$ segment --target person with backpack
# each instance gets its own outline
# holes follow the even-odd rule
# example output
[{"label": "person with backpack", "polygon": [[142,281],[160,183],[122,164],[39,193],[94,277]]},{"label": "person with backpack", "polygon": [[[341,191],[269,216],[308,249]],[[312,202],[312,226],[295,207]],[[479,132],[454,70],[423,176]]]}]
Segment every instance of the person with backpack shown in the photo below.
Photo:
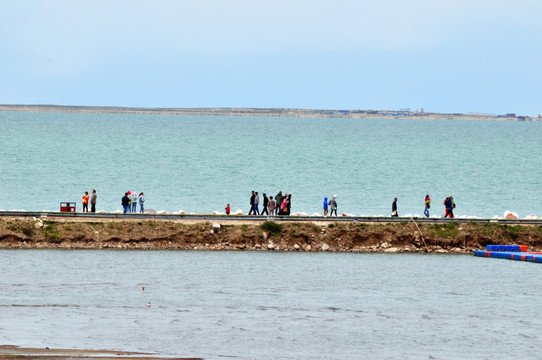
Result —
[{"label": "person with backpack", "polygon": [[444,217],[454,218],[453,209],[455,208],[455,204],[451,195],[444,200],[445,211],[445,215]]}]

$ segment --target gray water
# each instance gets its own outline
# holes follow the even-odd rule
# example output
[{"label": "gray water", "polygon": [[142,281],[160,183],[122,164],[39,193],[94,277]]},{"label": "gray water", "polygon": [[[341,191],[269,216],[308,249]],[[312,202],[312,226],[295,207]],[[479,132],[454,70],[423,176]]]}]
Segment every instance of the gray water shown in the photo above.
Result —
[{"label": "gray water", "polygon": [[194,356],[210,359],[351,359],[368,358],[391,359],[483,359],[538,358],[542,331],[540,266],[535,264],[459,255],[310,253],[160,251],[0,250],[0,343],[37,347],[107,349],[153,352],[163,355]]},{"label": "gray water", "polygon": [[250,190],[275,196],[279,190],[293,194],[291,212],[322,213],[322,198],[338,194],[339,214],[366,215],[391,215],[391,201],[398,196],[399,216],[422,214],[425,194],[433,198],[432,217],[444,214],[442,202],[449,194],[454,196],[457,216],[503,217],[506,210],[514,211],[521,217],[533,214],[542,218],[542,122],[520,122],[388,119],[337,119],[183,116],[106,114],[73,114],[0,112],[0,210],[58,211],[60,201],[75,201],[79,212],[84,191],[98,190],[98,209],[110,212],[121,209],[121,198],[127,190],[146,193],[147,209],[207,213],[222,211],[228,202],[233,210],[249,211]]}]

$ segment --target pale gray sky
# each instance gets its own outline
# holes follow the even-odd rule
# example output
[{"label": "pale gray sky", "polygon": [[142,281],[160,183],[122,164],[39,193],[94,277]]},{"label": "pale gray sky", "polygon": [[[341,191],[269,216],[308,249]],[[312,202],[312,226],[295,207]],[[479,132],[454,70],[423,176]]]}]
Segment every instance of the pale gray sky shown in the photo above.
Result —
[{"label": "pale gray sky", "polygon": [[542,113],[540,85],[542,78],[540,67],[542,28],[542,1],[345,1],[102,1],[82,2],[50,1],[0,1],[0,43],[2,78],[0,82],[0,103],[172,107],[277,107],[371,109],[424,108],[428,111],[514,113],[531,115]]}]

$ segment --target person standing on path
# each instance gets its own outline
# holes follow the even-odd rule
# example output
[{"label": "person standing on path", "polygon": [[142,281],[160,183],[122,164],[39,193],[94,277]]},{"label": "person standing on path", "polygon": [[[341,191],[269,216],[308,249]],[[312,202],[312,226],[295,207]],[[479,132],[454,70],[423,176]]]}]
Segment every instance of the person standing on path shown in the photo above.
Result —
[{"label": "person standing on path", "polygon": [[136,213],[137,211],[138,195],[136,191],[132,191],[132,195],[131,193],[132,199],[132,207],[131,211],[132,213]]},{"label": "person standing on path", "polygon": [[91,212],[95,213],[96,211],[96,207],[97,197],[96,190],[92,190],[92,194],[90,199],[91,207]]},{"label": "person standing on path", "polygon": [[250,209],[248,215],[252,215],[254,211],[255,192],[253,191],[251,192],[250,203]]},{"label": "person standing on path", "polygon": [[290,193],[287,197],[287,201],[286,206],[287,210],[286,212],[288,216],[291,214],[291,199],[292,195]]},{"label": "person standing on path", "polygon": [[268,209],[268,205],[269,199],[266,195],[266,193],[263,193],[263,206],[262,210],[261,215],[264,215],[265,212],[268,216],[269,214]]},{"label": "person standing on path", "polygon": [[326,197],[324,197],[323,205],[323,209],[324,217],[326,217],[328,213],[328,198]]},{"label": "person standing on path", "polygon": [[131,191],[127,191],[126,195],[128,199],[128,205],[127,212],[131,212],[132,204],[132,202]]},{"label": "person standing on path", "polygon": [[429,213],[429,210],[431,202],[431,197],[430,199],[429,195],[426,195],[424,205],[425,205],[424,214],[428,219],[430,215]]},{"label": "person standing on path", "polygon": [[85,191],[85,195],[82,198],[83,212],[88,212],[88,208],[89,196],[88,191]]},{"label": "person standing on path", "polygon": [[254,210],[253,214],[256,215],[260,215],[259,208],[259,196],[258,192],[255,192],[254,206]]},{"label": "person standing on path", "polygon": [[397,198],[394,198],[394,200],[392,204],[392,215],[390,216],[394,217],[398,217],[397,206]]},{"label": "person standing on path", "polygon": [[121,203],[123,207],[123,212],[125,215],[128,211],[129,206],[130,202],[130,198],[128,192],[126,192],[124,197],[122,197]]},{"label": "person standing on path", "polygon": [[279,191],[277,195],[275,197],[275,204],[276,202],[275,211],[275,215],[279,215],[279,213],[281,209],[282,202],[284,197],[283,196],[282,191]]},{"label": "person standing on path", "polygon": [[272,196],[270,196],[268,204],[269,215],[272,216],[276,213],[275,212],[276,205],[275,201]]},{"label": "person standing on path", "polygon": [[335,193],[330,201],[329,199],[329,201],[328,205],[331,210],[330,216],[333,216],[333,212],[335,212],[335,216],[337,216],[337,209],[338,207],[336,199],[337,195]]},{"label": "person standing on path", "polygon": [[139,199],[140,213],[144,214],[144,203],[145,201],[144,194],[142,191],[139,195]]}]

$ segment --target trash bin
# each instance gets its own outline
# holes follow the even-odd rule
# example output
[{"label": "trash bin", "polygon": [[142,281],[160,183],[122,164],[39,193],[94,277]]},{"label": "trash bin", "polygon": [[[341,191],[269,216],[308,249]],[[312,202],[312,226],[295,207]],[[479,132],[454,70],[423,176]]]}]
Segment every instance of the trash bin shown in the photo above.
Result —
[{"label": "trash bin", "polygon": [[61,202],[60,205],[60,212],[76,212],[76,203],[74,202]]}]

